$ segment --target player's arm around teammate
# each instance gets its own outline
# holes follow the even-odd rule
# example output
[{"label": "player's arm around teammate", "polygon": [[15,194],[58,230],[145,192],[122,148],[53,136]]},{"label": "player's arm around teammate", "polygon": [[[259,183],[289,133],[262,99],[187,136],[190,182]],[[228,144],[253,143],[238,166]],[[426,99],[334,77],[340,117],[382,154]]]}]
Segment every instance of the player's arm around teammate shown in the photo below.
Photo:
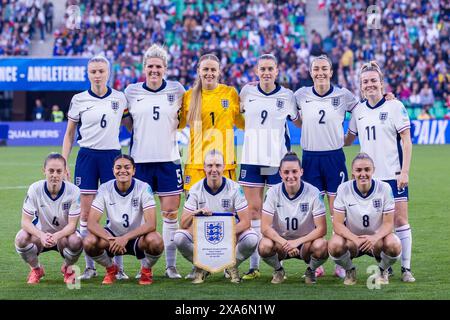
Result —
[{"label": "player's arm around teammate", "polygon": [[308,265],[305,274],[305,283],[310,284],[316,283],[315,270],[325,262],[328,257],[327,242],[324,238],[327,232],[325,208],[318,189],[300,180],[303,173],[300,160],[293,151],[285,155],[280,164],[280,174],[283,182],[272,187],[268,192],[264,203],[262,219],[262,229],[263,237],[259,244],[259,253],[265,262],[274,268],[272,283],[277,284],[283,282],[285,273],[280,261],[284,259],[295,258],[304,260]]},{"label": "player's arm around teammate", "polygon": [[333,225],[334,233],[328,245],[329,254],[332,259],[346,270],[345,285],[352,285],[356,283],[356,271],[351,259],[367,254],[374,257],[379,261],[380,274],[376,281],[381,284],[389,284],[389,267],[400,258],[401,244],[397,236],[393,233],[394,225],[394,200],[389,185],[381,181],[372,179],[375,168],[373,161],[366,153],[359,153],[352,162],[352,175],[354,179],[343,184],[338,188]]},{"label": "player's arm around teammate", "polygon": [[78,188],[69,182],[63,181],[66,174],[66,161],[60,154],[51,154],[45,159],[44,169],[45,180],[39,181],[30,186],[23,204],[21,229],[16,236],[15,243],[16,251],[31,268],[27,283],[32,284],[39,283],[44,274],[44,268],[39,264],[38,255],[45,251],[54,250],[58,251],[65,260],[61,268],[66,283],[74,283],[75,274],[71,267],[78,259],[82,251],[82,240],[76,233],[76,228],[80,213],[79,200],[80,193]]},{"label": "player's arm around teammate", "polygon": [[412,156],[412,143],[410,133],[410,121],[404,105],[399,100],[388,100],[383,96],[384,88],[383,74],[377,63],[373,61],[363,65],[361,69],[360,78],[361,93],[367,100],[356,107],[350,123],[346,140],[346,144],[351,144],[358,133],[362,152],[368,153],[374,161],[376,168],[375,177],[390,184],[394,195],[395,203],[395,214],[394,218],[395,230],[402,243],[402,281],[407,282],[416,281],[411,272],[411,259],[412,237],[411,228],[408,221],[408,189],[410,165]]},{"label": "player's arm around teammate", "polygon": [[[90,233],[84,240],[84,249],[96,262],[105,267],[107,272],[102,284],[112,284],[115,280],[118,269],[110,257],[116,255],[130,254],[135,256],[139,259],[143,259],[139,284],[146,285],[153,283],[151,267],[157,262],[163,251],[163,239],[156,230],[156,210],[152,191],[148,184],[133,178],[135,171],[135,164],[133,159],[126,155],[120,155],[115,159],[113,168],[115,179],[101,185],[98,193],[93,203],[89,217],[88,226]],[[107,225],[103,228],[99,223],[104,211],[107,211]]]},{"label": "player's arm around teammate", "polygon": [[[192,227],[194,216],[198,214],[210,215],[214,212],[232,212],[236,215],[237,222],[235,226],[236,246],[235,250],[236,254],[236,263],[234,267],[227,269],[232,283],[239,283],[240,279],[238,270],[238,266],[252,254],[257,246],[258,236],[250,227],[250,221],[247,208],[247,202],[239,185],[230,179],[224,177],[224,159],[222,154],[218,151],[213,149],[206,154],[204,162],[204,168],[206,177],[195,184],[191,189],[187,200],[186,200],[181,221],[181,229],[176,232],[174,239],[178,249],[188,261],[193,262],[193,232]],[[203,283],[208,273],[202,269],[196,268],[194,284]]]}]

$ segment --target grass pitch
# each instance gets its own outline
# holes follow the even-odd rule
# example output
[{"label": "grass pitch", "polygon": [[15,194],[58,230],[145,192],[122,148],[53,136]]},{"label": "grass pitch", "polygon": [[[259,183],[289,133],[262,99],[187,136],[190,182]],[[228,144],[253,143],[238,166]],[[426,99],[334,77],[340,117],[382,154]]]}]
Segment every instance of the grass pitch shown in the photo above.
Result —
[{"label": "grass pitch", "polygon": [[[39,285],[31,286],[26,284],[26,279],[29,269],[14,250],[14,237],[20,226],[22,203],[28,187],[33,182],[43,177],[41,168],[45,157],[51,151],[61,151],[56,147],[0,147],[0,165],[2,172],[0,179],[0,227],[0,299],[30,299],[34,300],[71,299],[196,299],[239,300],[256,299],[260,300],[271,299],[297,300],[302,299],[327,300],[340,299],[346,300],[361,299],[394,299],[398,300],[411,299],[450,299],[450,251],[449,247],[450,233],[449,203],[450,189],[450,146],[416,146],[413,150],[413,158],[410,176],[410,205],[409,210],[410,222],[413,232],[413,244],[412,267],[417,283],[405,284],[400,281],[400,264],[395,264],[394,269],[395,274],[389,285],[377,290],[369,290],[366,284],[369,274],[365,273],[369,266],[375,264],[374,260],[368,257],[363,257],[356,260],[358,283],[352,287],[345,287],[340,280],[333,276],[334,265],[330,260],[325,263],[326,275],[318,279],[317,285],[306,287],[301,278],[306,266],[303,261],[289,260],[284,263],[288,278],[282,285],[270,285],[272,270],[261,261],[261,277],[252,281],[246,281],[238,285],[231,284],[220,273],[210,276],[203,285],[193,285],[187,280],[170,280],[163,277],[165,264],[163,256],[154,268],[154,282],[151,286],[141,287],[133,277],[139,268],[139,262],[132,256],[124,256],[125,270],[131,279],[127,281],[119,281],[108,287],[100,285],[105,271],[99,268],[100,277],[81,283],[81,289],[68,290],[59,271],[63,259],[55,252],[46,253],[40,256],[41,262],[46,271],[46,276]],[[180,272],[185,275],[190,271],[191,265],[178,254],[177,264]],[[348,164],[360,148],[354,146],[345,149]],[[70,165],[73,170],[77,149],[73,149]],[[241,274],[248,269],[248,261],[240,266]],[[79,269],[84,270],[84,258],[78,261]],[[328,223],[328,239],[331,233],[331,224]]]}]

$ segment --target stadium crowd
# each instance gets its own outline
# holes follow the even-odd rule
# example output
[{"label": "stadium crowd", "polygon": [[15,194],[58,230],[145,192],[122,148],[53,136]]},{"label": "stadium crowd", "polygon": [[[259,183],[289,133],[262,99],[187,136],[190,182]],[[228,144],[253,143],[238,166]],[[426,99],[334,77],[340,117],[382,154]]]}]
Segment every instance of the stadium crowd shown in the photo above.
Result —
[{"label": "stadium crowd", "polygon": [[348,88],[354,92],[358,92],[359,84],[357,71],[363,62],[370,60],[376,60],[381,64],[385,74],[386,90],[393,92],[409,109],[411,117],[415,118],[422,113],[429,114],[431,118],[436,117],[442,118],[446,112],[445,105],[450,108],[450,89],[449,56],[450,50],[449,39],[449,2],[444,0],[420,1],[421,0],[383,1],[377,2],[380,7],[380,29],[370,29],[366,27],[367,19],[366,9],[372,2],[361,0],[344,1],[328,0],[331,35],[323,41],[326,52],[331,50],[331,56],[339,71],[339,84]]},{"label": "stadium crowd", "polygon": [[[178,80],[188,88],[194,83],[198,58],[206,52],[213,52],[221,58],[223,82],[240,88],[246,83],[257,79],[253,69],[257,56],[270,51],[281,60],[279,82],[293,90],[312,83],[308,71],[308,58],[325,53],[330,56],[335,70],[333,82],[358,94],[359,87],[357,71],[363,61],[377,60],[385,71],[387,90],[395,93],[409,109],[411,118],[417,118],[422,112],[441,119],[450,108],[449,37],[449,14],[450,4],[444,0],[420,1],[379,1],[381,12],[381,29],[367,29],[367,16],[366,9],[372,2],[365,0],[327,0],[330,34],[322,40],[321,35],[313,31],[308,40],[305,27],[306,0],[292,0],[279,2],[265,1],[260,2],[232,0],[220,0],[213,3],[194,0],[96,0],[68,0],[66,6],[77,5],[81,8],[80,24],[75,28],[61,27],[54,32],[55,40],[53,52],[55,56],[91,56],[102,52],[113,64],[113,88],[123,90],[128,84],[143,80],[142,67],[142,54],[152,43],[164,43],[171,55],[168,78]],[[28,55],[30,38],[38,31],[43,34],[42,26],[50,22],[49,0],[1,0],[0,5],[1,13],[0,55]]]},{"label": "stadium crowd", "polygon": [[46,32],[52,34],[53,26],[53,19],[54,11],[52,2],[47,0],[0,0],[0,56],[23,56],[29,54],[31,40],[38,34],[39,40],[44,41]]}]

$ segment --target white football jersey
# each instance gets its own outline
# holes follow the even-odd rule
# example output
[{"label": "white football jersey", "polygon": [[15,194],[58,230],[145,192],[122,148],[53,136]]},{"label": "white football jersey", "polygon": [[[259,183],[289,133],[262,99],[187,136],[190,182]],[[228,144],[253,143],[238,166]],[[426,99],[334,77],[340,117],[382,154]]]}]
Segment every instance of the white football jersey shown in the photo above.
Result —
[{"label": "white football jersey", "polygon": [[182,104],[182,98],[185,91],[184,87],[177,81],[167,81],[163,80],[162,86],[157,90],[152,90],[146,86],[145,82],[138,83],[129,85],[125,90],[125,94],[129,104],[128,109],[133,121],[133,133],[130,148],[130,154],[137,163],[158,162],[166,162],[180,160],[180,155],[177,140],[178,114]]},{"label": "white football jersey", "polygon": [[374,177],[381,180],[393,180],[401,173],[402,159],[402,152],[401,141],[399,133],[410,128],[410,122],[408,114],[403,104],[398,100],[393,100],[387,101],[383,98],[375,107],[370,107],[367,102],[359,103],[353,112],[349,127],[349,132],[358,136],[361,147],[361,152],[365,152],[373,159],[375,167]]},{"label": "white football jersey", "polygon": [[141,226],[144,222],[144,218],[143,211],[149,208],[155,207],[155,203],[153,193],[151,187],[146,183],[137,179],[133,178],[132,183],[128,191],[124,195],[119,191],[116,185],[115,178],[99,186],[98,192],[92,204],[93,208],[102,213],[106,210],[107,214],[107,221],[106,226],[113,232],[115,236],[121,236]]},{"label": "white football jersey", "polygon": [[315,229],[314,219],[326,215],[326,210],[320,192],[317,188],[310,184],[302,181],[300,189],[295,198],[290,199],[286,191],[283,183],[277,184],[268,190],[266,196],[263,206],[262,213],[273,216],[272,228],[281,236],[288,240],[297,239],[306,235]]},{"label": "white football jersey", "polygon": [[341,213],[345,214],[345,223],[347,228],[356,235],[373,235],[382,225],[384,214],[393,214],[395,209],[395,204],[391,188],[389,184],[380,180],[373,179],[371,189],[365,197],[357,189],[355,180],[345,182],[338,187],[337,194],[334,204],[334,210]]},{"label": "white football jersey", "polygon": [[344,133],[343,124],[345,117],[347,111],[351,112],[358,102],[357,98],[347,89],[331,86],[330,91],[321,97],[314,89],[314,87],[302,87],[295,92],[295,96],[302,120],[301,145],[304,150],[311,151],[328,151],[340,149],[344,146]]},{"label": "white football jersey", "polygon": [[183,208],[190,212],[192,212],[205,207],[216,213],[236,213],[247,208],[247,202],[241,187],[237,182],[223,177],[222,185],[216,193],[211,190],[207,184],[205,178],[193,185],[189,191],[188,197]]},{"label": "white football jersey", "polygon": [[259,86],[249,85],[244,86],[240,94],[241,113],[244,112],[245,124],[244,139],[242,151],[241,163],[244,164],[278,167],[280,162],[283,157],[290,149],[290,136],[287,121],[287,116],[292,120],[298,119],[298,112],[294,96],[292,91],[277,84],[276,89],[272,92],[267,94],[261,90]]},{"label": "white football jersey", "polygon": [[63,229],[69,223],[69,217],[78,217],[80,214],[80,191],[78,187],[67,181],[63,181],[61,190],[55,199],[51,198],[50,193],[47,188],[47,184],[46,180],[41,180],[32,184],[29,188],[23,204],[23,213],[37,218],[37,222],[36,227],[43,232],[55,233]]},{"label": "white football jersey", "polygon": [[123,115],[127,113],[127,102],[124,94],[114,89],[108,88],[108,92],[101,98],[96,95],[90,90],[82,92],[73,96],[68,113],[68,118],[78,124],[78,144],[82,147],[99,150],[120,150],[121,146],[119,141],[119,137],[121,122]]}]

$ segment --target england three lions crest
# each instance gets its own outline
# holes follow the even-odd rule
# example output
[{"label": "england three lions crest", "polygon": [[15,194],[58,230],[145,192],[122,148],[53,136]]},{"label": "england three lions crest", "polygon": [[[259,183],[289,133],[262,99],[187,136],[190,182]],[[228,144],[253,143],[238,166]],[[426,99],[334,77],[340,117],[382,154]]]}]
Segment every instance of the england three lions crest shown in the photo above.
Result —
[{"label": "england three lions crest", "polygon": [[216,244],[220,243],[223,239],[224,235],[224,222],[222,221],[218,221],[216,222],[206,222],[204,223],[205,231],[205,237],[208,242],[215,245]]},{"label": "england three lions crest", "polygon": [[222,99],[221,102],[221,104],[224,109],[227,109],[229,106],[229,100],[227,99]]},{"label": "england three lions crest", "polygon": [[117,112],[119,108],[119,101],[117,100],[112,100],[111,103],[111,107],[114,112]]},{"label": "england three lions crest", "polygon": [[338,97],[333,97],[331,101],[331,103],[334,109],[337,109],[339,107],[340,103],[340,98]]},{"label": "england three lions crest", "polygon": [[173,104],[175,101],[175,95],[173,94],[167,94],[167,100],[171,106],[172,104],[173,106]]},{"label": "england three lions crest", "polygon": [[277,99],[276,104],[277,110],[279,111],[283,109],[284,107],[284,101],[280,99]]}]

